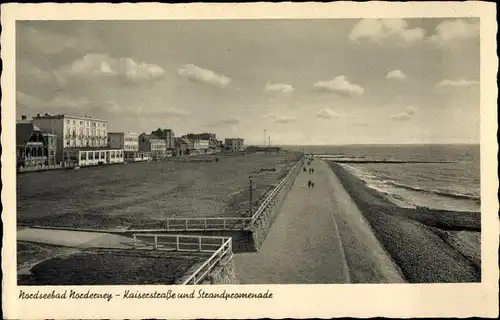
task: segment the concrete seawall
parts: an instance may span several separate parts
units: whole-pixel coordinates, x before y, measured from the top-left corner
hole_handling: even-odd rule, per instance
[[[282,206],[284,201],[288,194],[296,179],[296,173],[286,183],[281,190],[276,196],[273,200],[271,205],[263,211],[259,217],[254,223],[251,228],[252,242],[254,251],[258,251],[264,242],[275,219]]]

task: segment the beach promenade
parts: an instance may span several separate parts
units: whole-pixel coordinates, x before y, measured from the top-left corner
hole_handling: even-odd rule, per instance
[[[268,283],[291,284],[332,283],[397,283],[404,282],[400,272],[375,237],[369,225],[336,176],[324,161],[317,159],[310,163],[315,172],[311,174],[301,171],[287,197],[261,249],[255,253],[244,253],[235,255],[236,274],[241,284],[264,284]],[[306,182],[311,179],[315,182],[315,188],[308,188]]]

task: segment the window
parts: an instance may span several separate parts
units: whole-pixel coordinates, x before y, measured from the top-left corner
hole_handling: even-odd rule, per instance
[[[79,125],[83,125],[83,121],[78,122],[81,124]]]
[[[80,152],[80,160],[86,160],[86,152]]]
[[[96,160],[99,159],[99,152],[95,152],[94,155],[94,156]]]
[[[93,160],[95,158],[93,157],[94,153],[93,152],[89,152],[88,154],[88,158],[89,160]]]
[[[111,151],[110,154],[111,152],[111,158],[115,158],[115,151]]]
[[[105,152],[100,152],[100,159],[105,159]]]

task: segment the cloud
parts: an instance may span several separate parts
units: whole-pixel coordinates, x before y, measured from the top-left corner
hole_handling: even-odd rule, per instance
[[[402,121],[411,119],[416,115],[417,109],[411,106],[408,107],[407,106],[404,112],[392,115],[391,118],[394,120]]]
[[[241,120],[240,118],[235,116],[232,116],[226,119],[223,119],[212,122],[206,125],[209,127],[213,127],[230,126],[239,124]]]
[[[459,40],[469,39],[479,37],[479,21],[475,20],[474,21],[461,19],[455,19],[453,20],[446,20],[440,23],[436,28],[435,34],[429,38],[430,41],[440,45],[444,45],[448,46],[450,42],[454,41]]]
[[[317,114],[317,117],[321,119],[330,119],[340,117],[340,114],[335,111],[334,111],[329,108],[324,108],[320,110],[319,110]]]
[[[230,78],[207,69],[204,69],[192,64],[188,64],[178,69],[178,75],[179,75],[193,81],[201,82],[207,84],[223,88],[228,86],[232,80]]]
[[[181,118],[189,116],[190,114],[189,112],[180,110],[173,108],[163,111],[162,114],[172,117],[177,117]]]
[[[396,44],[409,45],[423,40],[425,36],[425,30],[421,28],[409,28],[407,22],[403,19],[363,19],[357,23],[350,32],[349,37],[351,41],[357,42],[365,40],[371,41],[379,44],[385,41],[391,41]]]
[[[53,33],[45,31],[40,31],[30,27],[20,27],[21,36],[18,38],[28,42],[38,50],[47,55],[56,55],[69,50],[78,52],[82,54],[93,50],[98,51],[102,50],[104,46],[102,42],[93,37],[79,38]]]
[[[337,76],[334,80],[328,81],[319,81],[314,84],[314,88],[320,91],[334,92],[335,93],[346,96],[352,96],[356,95],[361,96],[365,90],[361,86],[354,84],[350,83],[345,76]]]
[[[281,115],[277,113],[271,113],[264,115],[263,118],[270,119],[279,124],[284,124],[291,123],[297,121],[297,119],[295,116]]]
[[[74,61],[70,66],[64,67],[55,73],[61,76],[70,75],[84,77],[93,77],[97,76],[114,78],[115,76],[132,82],[152,80],[160,78],[164,75],[165,71],[157,65],[143,62],[138,63],[130,58],[115,58],[105,54],[88,54],[83,57]]]
[[[265,88],[265,91],[270,92],[278,92],[286,94],[287,93],[292,93],[294,90],[293,86],[288,84],[267,84]]]
[[[327,107],[320,109],[316,114],[316,116],[320,119],[329,120],[335,118],[350,118],[353,116],[344,113],[340,113],[331,109]]]
[[[445,79],[437,84],[436,86],[441,88],[450,87],[454,88],[459,87],[470,87],[475,85],[479,83],[478,81],[461,79],[455,80]]]
[[[76,109],[89,106],[91,104],[90,101],[85,98],[75,98],[68,95],[60,94],[62,95],[57,95],[51,99],[48,100],[35,97],[28,95],[20,91],[16,91],[16,101],[18,105],[24,106],[28,108],[37,109]]]
[[[270,119],[271,119],[275,122],[281,124],[291,123],[297,121],[297,118],[294,116],[289,116],[276,113],[272,112],[274,113],[269,113],[263,116],[263,118]]]
[[[407,78],[407,77],[401,70],[397,69],[398,70],[393,70],[387,73],[386,78],[387,79],[394,79],[403,80]]]

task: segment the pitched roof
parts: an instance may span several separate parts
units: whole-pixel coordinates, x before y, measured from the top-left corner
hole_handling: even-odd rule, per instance
[[[31,122],[25,121],[19,121],[16,125],[16,145],[25,145],[29,140],[29,139],[35,131],[42,132],[42,130],[36,126]]]

